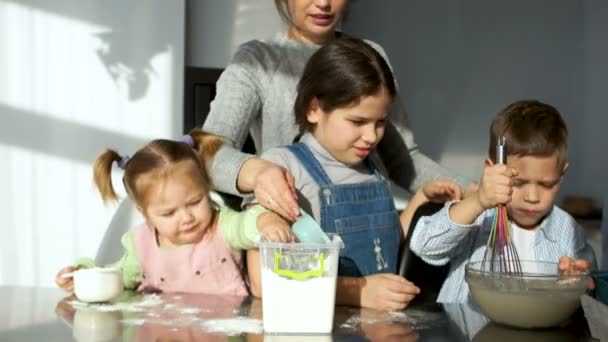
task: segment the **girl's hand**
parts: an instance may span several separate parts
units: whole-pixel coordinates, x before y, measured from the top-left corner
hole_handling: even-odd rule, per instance
[[[453,181],[447,180],[434,180],[425,183],[422,187],[421,190],[424,195],[428,201],[435,203],[444,203],[453,200],[458,200],[462,198],[462,191],[459,185]]]
[[[360,303],[361,307],[379,310],[400,310],[404,308],[420,293],[420,289],[411,282],[398,275],[392,274],[374,274],[363,277],[364,284],[361,293]]]
[[[463,198],[466,198],[477,193],[479,189],[479,183],[477,182],[471,182],[467,187],[463,195]]]
[[[257,227],[266,241],[275,242],[286,242],[288,243],[295,242],[296,238],[289,223],[279,215],[273,212],[267,212],[258,216],[257,221]]]
[[[299,207],[297,202],[294,179],[290,172],[285,168],[272,163],[268,162],[266,166],[260,169],[254,179],[254,193],[258,203],[268,209],[275,212],[289,221],[295,221],[299,215]]]
[[[57,286],[61,288],[67,292],[71,293],[74,291],[73,282],[73,278],[71,277],[64,278],[63,275],[67,273],[73,272],[77,270],[77,268],[73,266],[67,266],[60,270],[57,274],[55,280]]]
[[[517,176],[517,170],[506,165],[500,164],[490,165],[486,164],[480,182],[479,189],[477,193],[479,204],[483,209],[488,209],[493,208],[501,204],[506,204],[511,201],[512,187],[512,177]]]

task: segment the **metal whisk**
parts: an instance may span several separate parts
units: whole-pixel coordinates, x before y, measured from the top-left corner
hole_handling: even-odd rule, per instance
[[[515,246],[512,241],[511,230],[505,205],[501,204],[495,210],[491,231],[486,245],[486,249],[482,261],[482,270],[488,270],[492,272],[511,273],[522,274],[521,263]],[[498,143],[496,149],[496,164],[506,164],[506,156],[505,137],[498,137]]]

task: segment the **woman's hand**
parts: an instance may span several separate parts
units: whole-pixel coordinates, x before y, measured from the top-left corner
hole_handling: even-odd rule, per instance
[[[285,168],[264,160],[265,165],[259,168],[254,178],[254,185],[253,189],[257,202],[264,207],[277,213],[289,221],[295,221],[299,216],[299,207],[297,202],[294,179],[290,172]]]
[[[74,290],[73,281],[73,277],[68,277],[64,278],[63,275],[67,273],[73,272],[77,270],[77,268],[73,266],[69,266],[62,268],[57,274],[55,280],[57,286],[61,288],[67,292],[72,293]]]

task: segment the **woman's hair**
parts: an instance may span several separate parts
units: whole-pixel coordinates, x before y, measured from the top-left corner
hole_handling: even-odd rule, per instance
[[[104,202],[115,201],[119,198],[113,188],[111,179],[112,163],[117,162],[124,170],[123,183],[129,196],[141,207],[145,207],[147,200],[147,193],[151,185],[157,183],[160,178],[168,176],[177,167],[190,166],[200,177],[201,186],[208,192],[211,188],[211,180],[207,170],[206,162],[213,157],[222,144],[222,140],[218,137],[200,130],[194,130],[179,141],[161,139],[153,140],[135,153],[132,157],[122,156],[114,150],[108,149],[98,156],[94,164],[94,181]]]
[[[290,13],[289,8],[288,0],[274,0],[275,6],[278,13],[282,19],[285,23],[290,24],[292,23],[292,18]]]
[[[361,39],[342,37],[329,42],[314,53],[307,63],[297,87],[297,95],[294,106],[295,119],[300,128],[300,132],[310,131],[315,127],[307,119],[311,101],[316,98],[320,107],[324,112],[328,112],[358,103],[363,97],[375,95],[384,88],[393,100],[396,95],[397,90],[391,69],[383,57],[373,48]]]
[[[520,100],[509,105],[497,114],[490,127],[490,136],[489,157],[495,162],[495,153],[499,138],[505,137],[506,155],[531,156],[550,156],[557,153],[560,165],[564,166],[567,161],[567,144],[568,132],[567,127],[558,110],[552,106],[536,100]]]

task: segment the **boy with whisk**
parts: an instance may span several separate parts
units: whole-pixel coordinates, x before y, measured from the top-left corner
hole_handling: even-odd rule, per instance
[[[487,247],[491,248],[487,239],[493,232],[495,208],[505,204],[510,228],[510,241],[514,246],[520,260],[559,262],[559,273],[575,273],[590,269],[595,263],[595,257],[582,229],[571,216],[554,204],[562,179],[568,169],[567,154],[567,128],[559,112],[553,106],[534,100],[523,100],[512,103],[496,115],[491,125],[490,134],[489,158],[485,160],[483,173],[478,190],[461,200],[448,203],[444,208],[432,216],[420,218],[413,233],[410,248],[429,264],[440,265],[451,264],[450,272],[441,289],[437,301],[443,303],[464,302],[469,301],[469,290],[465,280],[465,264],[471,260],[482,260]],[[506,155],[506,164],[500,164],[495,159],[495,152],[499,139],[505,143]]]

